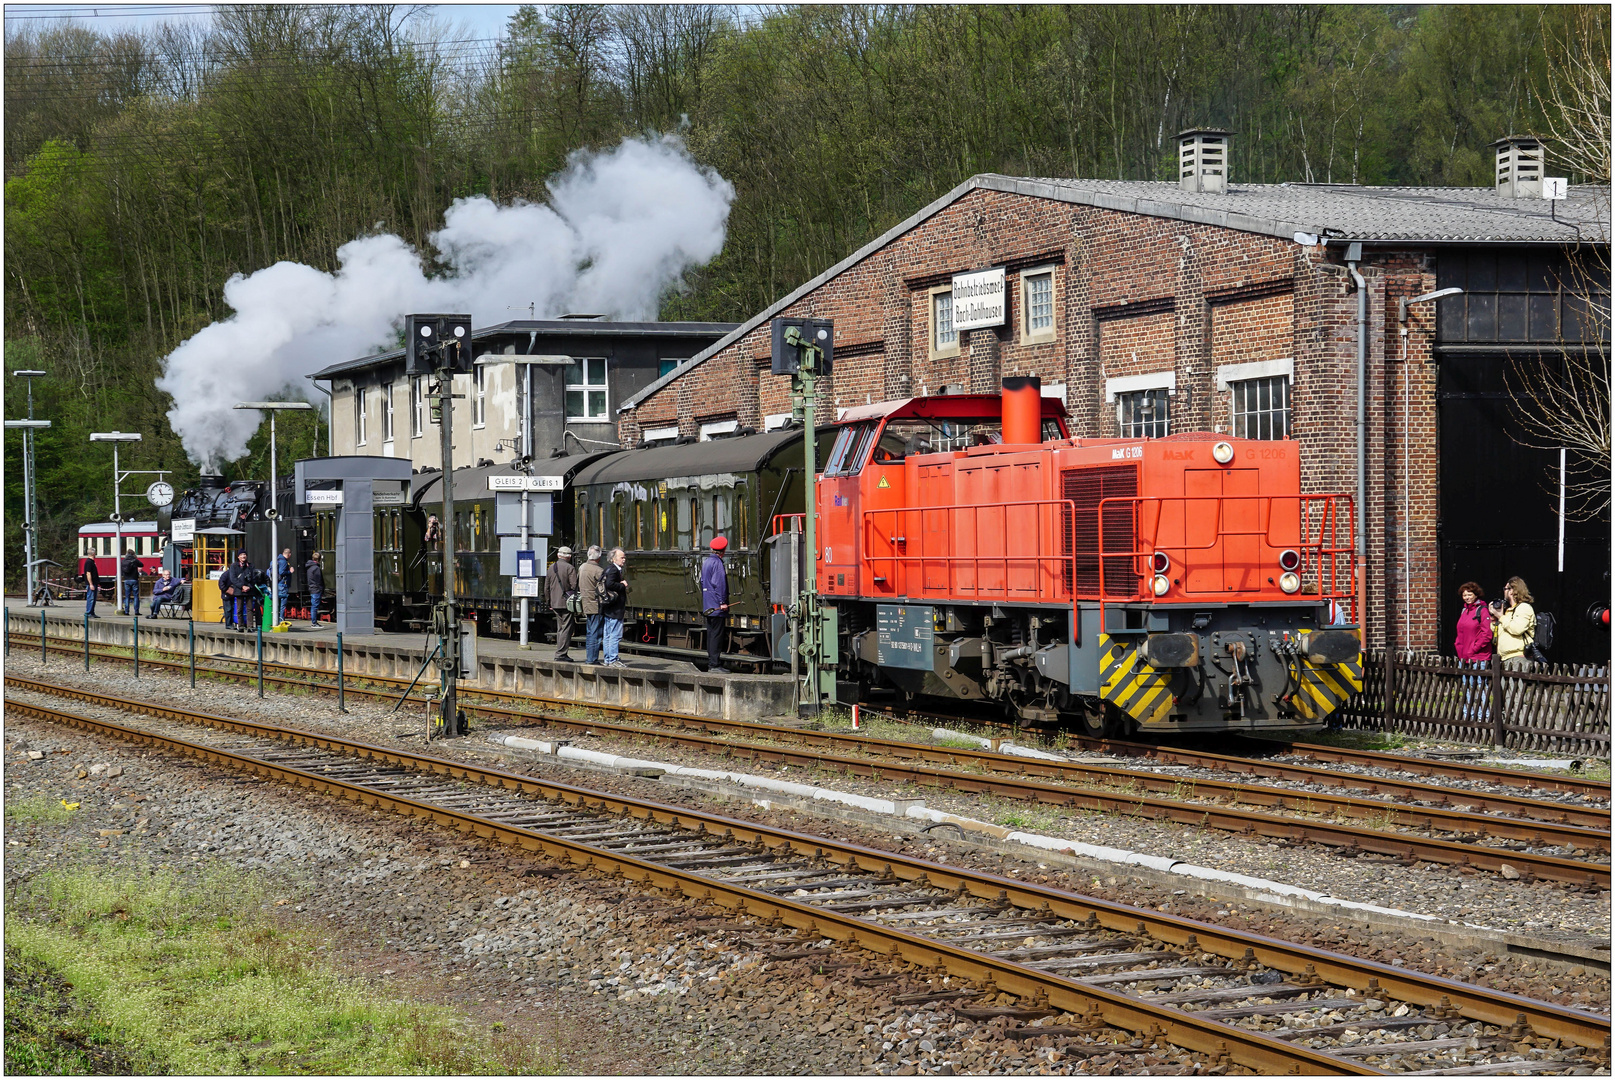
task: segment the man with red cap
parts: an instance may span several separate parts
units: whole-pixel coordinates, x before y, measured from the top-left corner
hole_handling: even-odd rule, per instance
[[[721,648],[727,612],[729,605],[727,575],[723,554],[727,547],[727,539],[719,534],[710,541],[710,552],[703,560],[700,571],[703,610],[706,624],[709,661],[709,673],[727,674],[728,670],[721,665]]]

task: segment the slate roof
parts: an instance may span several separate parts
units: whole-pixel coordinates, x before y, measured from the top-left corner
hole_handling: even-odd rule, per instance
[[[618,412],[630,409],[789,306],[972,191],[983,189],[1197,223],[1293,240],[1300,234],[1332,244],[1359,241],[1366,243],[1607,243],[1610,235],[1610,198],[1607,186],[1577,186],[1558,204],[1535,198],[1505,198],[1490,188],[1424,187],[1374,187],[1340,184],[1233,184],[1226,193],[1193,193],[1170,181],[1122,181],[1016,177],[982,173],[970,179],[744,323],[716,343],[620,404]]]
[[[538,333],[540,342],[549,337],[703,337],[726,334],[736,328],[734,323],[678,322],[617,322],[563,319],[559,320],[517,320],[474,329],[472,335],[473,342],[498,335]],[[379,366],[402,358],[405,354],[401,348],[364,357],[347,360],[329,366],[306,377],[315,380],[329,379]]]

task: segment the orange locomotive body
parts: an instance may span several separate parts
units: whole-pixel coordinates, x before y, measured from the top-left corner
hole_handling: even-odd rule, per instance
[[[833,606],[841,645],[838,679],[870,688],[1001,704],[1026,725],[1076,721],[1085,731],[1314,730],[1361,684],[1349,496],[1302,494],[1299,444],[1196,433],[1157,439],[1070,439],[1060,403],[1041,397],[1036,379],[1008,379],[1003,395],[960,395],[882,403],[849,410],[817,486],[817,584],[822,603]]]

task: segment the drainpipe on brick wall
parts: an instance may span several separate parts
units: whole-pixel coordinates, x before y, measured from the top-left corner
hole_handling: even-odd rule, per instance
[[[1358,291],[1356,387],[1356,485],[1357,519],[1356,537],[1358,572],[1358,617],[1363,646],[1367,648],[1367,575],[1366,534],[1367,517],[1366,452],[1366,374],[1368,318],[1366,282],[1357,269],[1361,256],[1361,243],[1352,243],[1347,250],[1347,265]]]

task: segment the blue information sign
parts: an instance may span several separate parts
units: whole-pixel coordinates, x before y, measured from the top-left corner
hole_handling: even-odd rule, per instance
[[[517,578],[534,578],[538,576],[536,551],[517,551]]]
[[[934,607],[921,605],[877,605],[877,655],[879,663],[885,666],[926,670],[933,669],[934,619]]]

